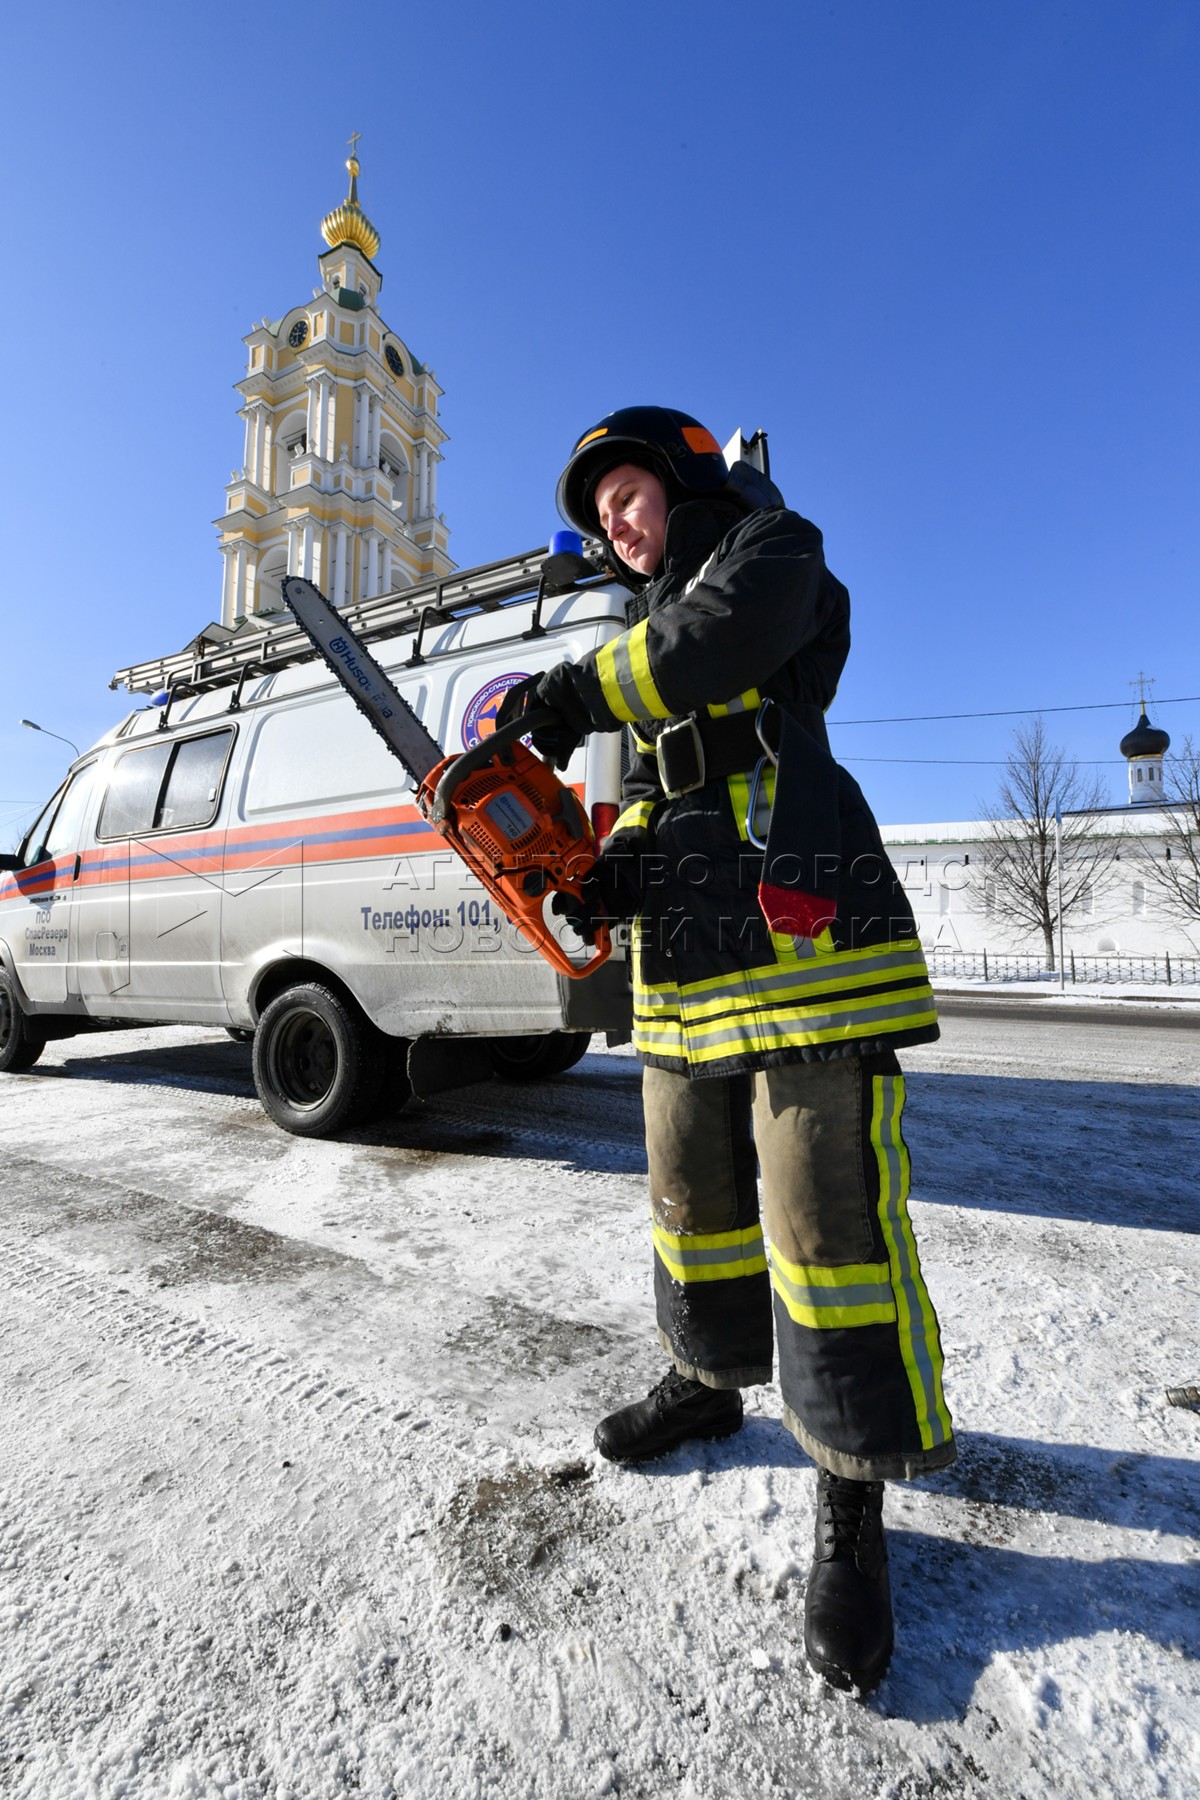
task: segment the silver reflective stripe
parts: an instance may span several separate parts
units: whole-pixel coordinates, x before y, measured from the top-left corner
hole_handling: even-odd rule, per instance
[[[632,670],[627,633],[615,640],[612,645],[613,667],[619,689],[628,710],[639,717],[645,710],[645,703],[638,689]]]
[[[927,1418],[935,1443],[944,1442],[947,1435],[940,1421],[940,1395],[929,1346],[929,1321],[914,1263],[914,1246],[905,1206],[905,1190],[899,1133],[904,1089],[903,1077],[880,1077],[884,1095],[880,1128],[880,1144],[885,1160],[888,1178],[884,1211],[891,1225],[896,1261],[895,1276],[904,1291],[911,1325],[912,1356],[921,1384]]]
[[[705,983],[703,992],[689,994],[689,1003],[699,1005],[719,1001],[739,999],[755,1000],[798,985],[804,987],[841,979],[847,985],[858,985],[862,977],[877,975],[916,965],[924,972],[925,968],[921,948],[914,946],[913,950],[889,952],[841,964],[836,957],[824,957],[804,968],[787,968],[761,975],[731,977],[721,982]]]
[[[851,1307],[881,1306],[894,1307],[894,1297],[890,1281],[887,1277],[876,1283],[863,1283],[847,1286],[816,1285],[794,1282],[777,1266],[772,1269],[775,1286],[783,1290],[800,1305],[816,1310],[833,1310]]]
[[[674,1242],[669,1242],[664,1238],[662,1244],[662,1253],[672,1261],[684,1267],[695,1267],[762,1259],[765,1253],[763,1239],[760,1235],[748,1242],[707,1249],[684,1249]]]
[[[776,1018],[760,1018],[750,1014],[741,1022],[720,1030],[706,1029],[703,1024],[687,1023],[687,1039],[696,1047],[705,1049],[724,1044],[745,1043],[749,1037],[759,1041],[810,1035],[815,1032],[858,1027],[913,1015],[922,1015],[932,1010],[932,993],[925,1001],[925,990],[916,989],[900,1000],[886,1005],[857,1007],[837,1014],[823,1014],[809,1010]]]

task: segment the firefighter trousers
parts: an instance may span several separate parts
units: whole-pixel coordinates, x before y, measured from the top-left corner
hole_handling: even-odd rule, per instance
[[[950,1464],[957,1453],[942,1389],[942,1354],[937,1320],[924,1282],[908,1212],[909,1158],[900,1127],[905,1086],[894,1051],[795,1065],[700,1081],[651,1066],[643,1071],[643,1091],[653,1224],[656,1312],[660,1340],[680,1372],[717,1389],[770,1382],[773,1371],[772,1313],[778,1346],[784,1422],[814,1460],[838,1475],[863,1480],[910,1478]],[[755,1166],[763,1179],[761,1217]]]

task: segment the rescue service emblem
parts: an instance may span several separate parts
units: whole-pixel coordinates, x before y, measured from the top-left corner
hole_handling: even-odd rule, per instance
[[[462,742],[465,749],[472,749],[495,731],[497,711],[508,689],[529,677],[523,672],[511,672],[496,676],[474,695],[465,710],[461,727]]]

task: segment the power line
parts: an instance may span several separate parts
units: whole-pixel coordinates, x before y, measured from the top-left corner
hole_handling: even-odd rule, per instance
[[[844,755],[837,759],[845,764],[856,761],[883,764],[912,764],[946,766],[1007,767],[1010,759],[948,759],[874,757],[854,755]],[[1072,759],[1071,763],[1077,768],[1087,767],[1104,768],[1126,768],[1126,759]]]
[[[830,717],[827,722],[830,726],[869,725],[888,723],[939,722],[983,718],[1022,717],[1043,713],[1064,713],[1088,710],[1129,709],[1131,702],[1116,702],[1080,704],[1076,705],[957,713],[940,715],[918,715],[852,720]],[[1155,700],[1155,706],[1200,702],[1200,695]]]

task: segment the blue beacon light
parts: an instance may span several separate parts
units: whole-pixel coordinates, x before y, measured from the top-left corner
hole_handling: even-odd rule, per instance
[[[565,553],[580,556],[584,550],[582,536],[573,530],[565,528],[554,531],[549,541],[549,555],[554,556]]]

